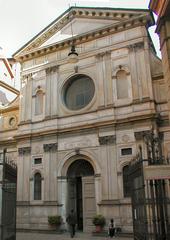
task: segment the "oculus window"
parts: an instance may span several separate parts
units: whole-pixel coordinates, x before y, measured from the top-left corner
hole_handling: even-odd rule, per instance
[[[67,108],[71,110],[79,110],[83,108],[88,105],[91,101],[94,95],[95,87],[92,79],[89,77],[85,75],[80,74],[70,78],[67,82],[64,89],[64,101]]]

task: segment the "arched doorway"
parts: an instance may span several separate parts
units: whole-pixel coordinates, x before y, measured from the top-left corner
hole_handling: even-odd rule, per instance
[[[82,231],[86,232],[90,230],[92,224],[91,220],[96,211],[95,191],[94,178],[94,170],[91,164],[87,161],[83,159],[78,159],[73,162],[69,167],[67,171],[68,187],[67,212],[71,212],[69,211],[73,208],[77,216],[77,224],[78,230],[82,230]]]

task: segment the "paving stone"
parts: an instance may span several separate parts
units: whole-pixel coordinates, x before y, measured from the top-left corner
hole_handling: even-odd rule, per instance
[[[16,240],[66,240],[70,239],[70,235],[68,233],[58,234],[49,234],[43,233],[45,234],[39,233],[33,233],[23,232],[19,232],[18,231]],[[108,237],[102,237],[92,236],[91,234],[81,233],[78,232],[74,238],[74,239],[79,240],[106,240],[111,239]],[[116,237],[112,239],[125,240],[133,240],[133,238],[125,237]]]

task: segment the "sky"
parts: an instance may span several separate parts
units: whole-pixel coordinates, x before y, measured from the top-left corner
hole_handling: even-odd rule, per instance
[[[32,38],[61,14],[71,6],[77,6],[110,7],[117,8],[115,7],[124,8],[148,8],[149,0],[28,0],[0,0],[0,47],[2,47],[4,52],[7,57],[10,57],[20,48]],[[158,52],[159,50],[159,43],[158,36],[154,32],[155,27],[151,27],[150,32],[155,46]],[[159,57],[160,55],[159,51],[158,53]]]

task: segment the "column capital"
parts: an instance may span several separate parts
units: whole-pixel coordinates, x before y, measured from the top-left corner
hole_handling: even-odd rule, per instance
[[[53,73],[57,72],[59,68],[59,65],[54,65],[56,66],[52,66],[45,69],[47,75]]]
[[[57,150],[58,146],[58,143],[51,143],[47,144],[44,144],[43,146],[44,152],[48,152]]]
[[[31,147],[21,147],[23,148],[18,148],[18,151],[19,155],[26,155],[31,153]]]

